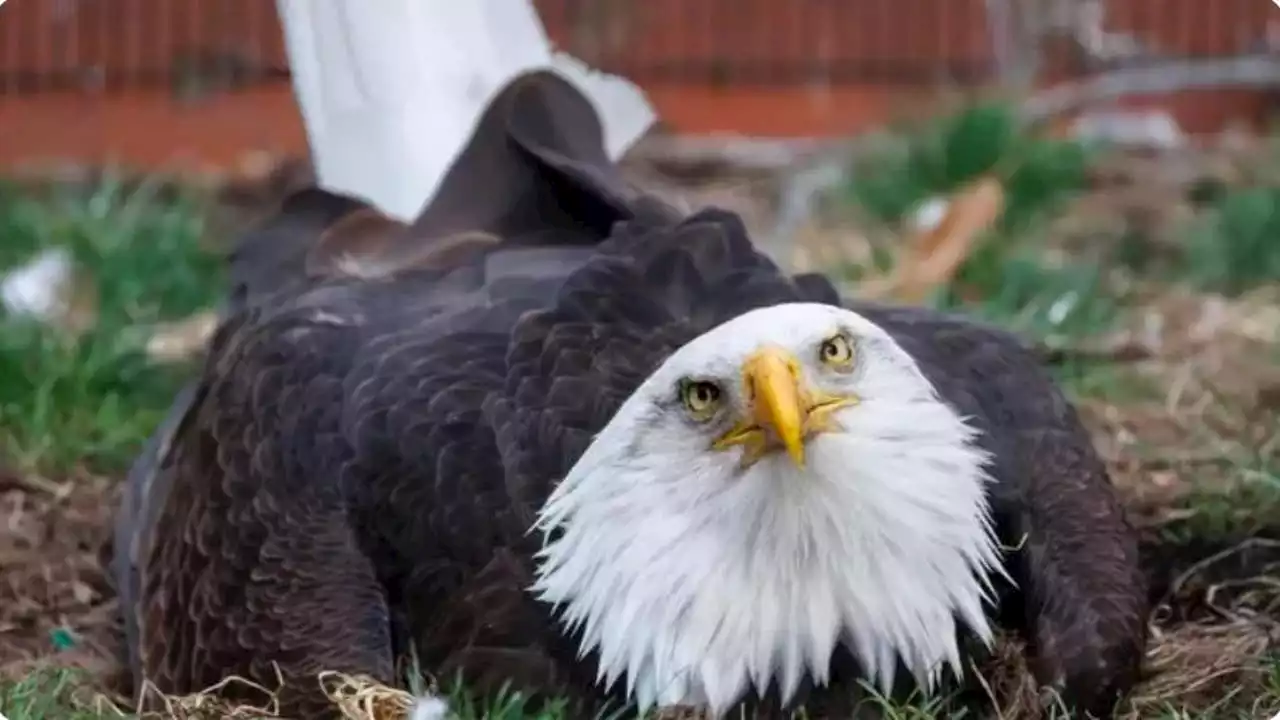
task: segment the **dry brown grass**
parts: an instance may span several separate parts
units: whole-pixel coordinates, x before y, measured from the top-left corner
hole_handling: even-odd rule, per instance
[[[242,678],[232,677],[200,692],[182,696],[167,696],[151,688],[144,692],[144,698],[151,697],[163,709],[144,714],[142,718],[185,720],[242,720],[276,718],[280,717],[276,697],[281,687],[280,681],[273,690]],[[358,677],[332,672],[321,674],[318,680],[324,693],[339,711],[343,720],[399,720],[407,715],[413,704],[414,697],[404,690],[383,685],[366,677]],[[223,700],[219,693],[230,684],[238,684],[264,695],[269,701],[260,705],[231,704]]]

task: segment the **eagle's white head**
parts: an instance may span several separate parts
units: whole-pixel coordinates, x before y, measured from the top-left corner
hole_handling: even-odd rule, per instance
[[[990,572],[1002,572],[985,493],[987,456],[973,444],[976,432],[939,397],[913,360],[886,332],[856,313],[824,304],[794,303],[753,310],[710,330],[674,352],[621,407],[542,507],[538,527],[549,540],[540,554],[534,593],[557,608],[568,628],[583,630],[582,652],[600,651],[599,678],[610,684],[625,674],[629,691],[640,706],[698,704],[719,713],[774,680],[789,701],[806,671],[818,685],[828,681],[830,657],[839,642],[850,648],[872,679],[888,690],[898,659],[929,689],[945,666],[961,671],[956,621],[989,644],[993,635],[982,604],[991,597]]]

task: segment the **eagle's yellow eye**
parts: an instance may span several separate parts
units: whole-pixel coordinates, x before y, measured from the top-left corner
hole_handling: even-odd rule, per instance
[[[838,368],[847,368],[852,365],[854,357],[853,347],[848,337],[842,334],[836,334],[824,340],[820,347],[819,354],[821,361],[828,366]]]
[[[681,400],[689,412],[697,419],[705,419],[711,416],[718,407],[721,399],[721,391],[718,385],[709,381],[690,381],[683,382],[680,388]]]

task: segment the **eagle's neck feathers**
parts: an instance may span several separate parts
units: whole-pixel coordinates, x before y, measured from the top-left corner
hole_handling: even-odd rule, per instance
[[[962,672],[956,633],[962,626],[988,645],[993,637],[983,603],[992,599],[989,574],[1003,572],[985,494],[987,455],[974,444],[975,431],[931,392],[885,388],[839,416],[846,432],[821,435],[810,441],[807,467],[799,470],[782,453],[768,456],[744,472],[736,469],[737,453],[695,452],[688,438],[672,436],[659,445],[671,450],[638,452],[631,437],[644,411],[625,405],[559,486],[541,511],[539,527],[550,538],[538,558],[536,595],[553,605],[567,630],[582,631],[581,652],[599,651],[599,678],[608,685],[625,676],[628,692],[641,706],[681,704],[706,705],[718,714],[772,682],[788,702],[806,673],[819,687],[828,681],[832,651],[842,643],[859,661],[868,678],[889,691],[899,659],[925,688],[933,688],[945,666]]]

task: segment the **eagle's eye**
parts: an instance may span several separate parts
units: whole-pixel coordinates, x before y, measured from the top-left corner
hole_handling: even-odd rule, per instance
[[[824,340],[820,345],[819,354],[820,359],[825,365],[837,369],[847,369],[852,365],[854,358],[854,352],[851,341],[846,335],[839,333]]]
[[[712,382],[703,380],[687,380],[680,384],[680,397],[687,410],[695,419],[706,420],[713,414],[719,406],[722,394],[718,385]]]

